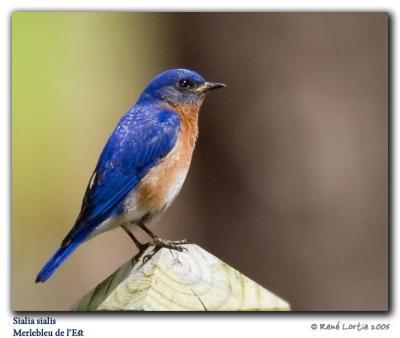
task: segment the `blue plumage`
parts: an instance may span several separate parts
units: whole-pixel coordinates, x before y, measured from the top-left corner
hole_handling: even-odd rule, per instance
[[[136,186],[144,175],[162,158],[173,148],[179,131],[180,121],[178,114],[172,111],[164,110],[157,106],[144,103],[135,106],[123,116],[107,143],[101,155],[84,197],[80,214],[74,226],[64,240],[61,247],[38,274],[36,281],[46,281],[55,270],[73,251],[76,247],[88,237],[96,226],[109,217],[113,213],[121,210],[116,210],[124,197]]]
[[[45,282],[57,268],[78,246],[92,235],[101,223],[124,212],[123,202],[136,188],[149,171],[154,168],[169,154],[176,144],[181,128],[182,118],[174,108],[181,104],[196,104],[197,109],[201,106],[196,101],[202,102],[205,90],[221,87],[221,84],[206,83],[202,77],[193,71],[181,69],[164,72],[154,79],[146,88],[135,105],[123,116],[106,144],[102,152],[84,195],[81,210],[75,224],[63,241],[61,246],[40,271],[35,282]]]
[[[157,105],[140,104],[132,108],[120,121],[117,127],[107,143],[101,155],[85,195],[81,213],[78,218],[77,224],[67,236],[64,245],[83,227],[94,226],[103,221],[113,213],[115,208],[121,201],[138,183],[147,172],[151,168],[173,148],[179,131],[180,121],[179,116],[174,112],[160,109]]]
[[[55,253],[48,261],[38,274],[35,281],[38,282],[45,282],[63,262],[87,237],[90,234],[91,230],[90,228],[84,228],[79,234],[75,236],[73,240],[67,245],[61,246]]]

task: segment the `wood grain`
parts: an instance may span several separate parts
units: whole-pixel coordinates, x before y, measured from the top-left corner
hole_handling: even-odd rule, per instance
[[[148,260],[144,262],[143,258],[151,252],[154,247],[150,247],[141,255],[135,257],[120,268],[74,305],[73,310],[80,311],[286,311],[290,310],[289,304],[200,247],[193,244],[188,244],[183,246],[186,250],[182,252],[174,251],[163,248],[156,253]]]

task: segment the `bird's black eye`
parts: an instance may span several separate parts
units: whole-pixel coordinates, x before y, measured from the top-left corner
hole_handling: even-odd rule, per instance
[[[191,89],[195,87],[195,83],[193,81],[186,79],[180,79],[177,84],[178,88],[185,89]]]

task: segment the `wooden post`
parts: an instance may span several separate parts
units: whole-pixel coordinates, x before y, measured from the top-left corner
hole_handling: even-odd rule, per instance
[[[135,257],[125,264],[86,295],[72,308],[76,311],[289,311],[290,307],[288,303],[251,280],[247,277],[198,246],[191,244],[183,245],[186,250],[179,252],[163,248],[146,261],[145,257],[152,251],[154,247],[149,247],[144,253]]]

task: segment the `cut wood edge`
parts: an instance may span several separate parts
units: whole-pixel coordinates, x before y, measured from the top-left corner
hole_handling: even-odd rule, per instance
[[[193,244],[186,244],[184,252],[172,251],[165,248],[161,249],[145,262],[143,260],[155,247],[150,247],[141,255],[137,255],[125,264],[86,295],[73,306],[72,310],[77,311],[290,311],[290,305],[285,301],[270,291],[260,286],[249,278],[198,246]]]

